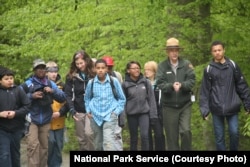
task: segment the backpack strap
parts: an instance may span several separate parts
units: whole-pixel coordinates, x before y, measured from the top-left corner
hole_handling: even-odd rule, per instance
[[[234,67],[232,67],[233,69],[233,73],[234,81],[237,83],[240,79],[242,74],[241,73],[239,69],[238,71],[238,69],[235,62],[233,60],[229,59],[230,60],[230,64],[232,65],[229,65]]]
[[[75,78],[73,76],[72,81],[72,101],[76,100],[75,99]]]
[[[234,61],[230,59],[229,59],[234,68],[235,69],[236,69],[236,65]]]
[[[92,79],[88,81],[92,82],[91,83],[91,92],[90,90],[91,94],[90,96],[91,100],[93,97],[93,91],[94,79]]]
[[[111,75],[110,78],[110,83],[112,91],[113,94],[116,100],[118,100],[118,97],[116,89],[114,85],[113,77]],[[89,80],[91,81],[91,96],[89,97],[93,98],[93,93],[94,79]]]
[[[113,94],[116,100],[118,100],[118,97],[116,89],[114,85],[113,77],[111,75],[110,77],[110,82]]]
[[[232,66],[233,70],[234,79],[236,80],[237,77],[236,76],[237,70],[235,62],[233,60],[229,59],[229,64],[232,64],[229,66]],[[209,65],[211,64],[209,64],[206,69],[206,71],[208,75],[210,80],[212,79],[211,74],[210,76],[211,68],[213,68]]]
[[[206,70],[206,71],[208,75],[209,80],[213,79],[212,78],[210,74],[211,67],[210,64],[208,64]]]
[[[209,73],[210,65],[208,65],[206,69],[207,73]]]

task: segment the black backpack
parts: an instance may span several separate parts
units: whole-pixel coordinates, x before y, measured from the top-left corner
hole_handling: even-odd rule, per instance
[[[51,94],[44,92],[44,94],[43,98],[39,99],[35,99],[35,100],[38,104],[38,105],[42,106],[46,106],[52,104],[53,102],[53,98]],[[28,87],[26,83],[21,84],[20,86],[26,93],[26,94],[30,92],[31,93],[33,93],[37,91],[43,91],[43,89],[45,86],[37,88],[29,87]],[[48,85],[51,89],[52,88],[52,84],[50,80],[48,80]]]

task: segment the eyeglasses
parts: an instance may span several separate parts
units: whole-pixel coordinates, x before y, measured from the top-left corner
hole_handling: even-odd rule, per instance
[[[137,67],[135,68],[130,68],[128,69],[136,70],[140,70],[142,68]]]

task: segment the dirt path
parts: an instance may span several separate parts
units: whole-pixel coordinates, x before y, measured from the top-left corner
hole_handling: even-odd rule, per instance
[[[27,155],[26,153],[27,145],[24,139],[23,139],[21,143],[21,152],[20,150],[21,154],[21,167],[27,167]],[[65,153],[63,153],[63,163],[61,167],[67,167],[71,166],[69,164],[69,154]]]

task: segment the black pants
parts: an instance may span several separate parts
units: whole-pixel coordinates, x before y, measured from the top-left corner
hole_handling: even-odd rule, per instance
[[[160,119],[158,119],[155,123],[154,125],[150,125],[149,128],[149,150],[161,151],[165,151],[165,136],[163,130],[163,126]]]
[[[138,140],[138,134],[140,131],[141,145],[141,150],[144,151],[145,151],[149,150],[149,141],[148,137],[149,121],[149,114],[147,113],[145,114],[139,114],[131,115],[127,115],[127,118],[130,135],[130,150],[132,151],[136,151],[138,150],[137,146]]]

